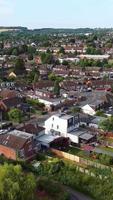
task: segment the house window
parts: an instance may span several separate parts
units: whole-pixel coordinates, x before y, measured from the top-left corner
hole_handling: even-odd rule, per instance
[[[57,129],[59,129],[59,126],[57,124]]]
[[[53,123],[51,127],[53,128]]]
[[[54,122],[54,117],[52,119]]]

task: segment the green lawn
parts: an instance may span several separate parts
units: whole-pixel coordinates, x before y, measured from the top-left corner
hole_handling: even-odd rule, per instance
[[[84,152],[80,149],[75,147],[69,147],[67,151],[66,152],[74,155],[78,155],[80,152]]]

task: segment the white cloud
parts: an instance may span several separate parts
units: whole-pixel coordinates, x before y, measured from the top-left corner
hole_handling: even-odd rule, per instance
[[[0,18],[2,18],[7,17],[12,15],[14,10],[13,3],[13,1],[11,0],[0,0]]]

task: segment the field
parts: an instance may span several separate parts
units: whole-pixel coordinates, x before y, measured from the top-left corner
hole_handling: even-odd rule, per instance
[[[0,33],[5,32],[17,30],[18,29],[0,29]]]

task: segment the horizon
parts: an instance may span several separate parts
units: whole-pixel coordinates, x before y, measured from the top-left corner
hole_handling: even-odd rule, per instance
[[[19,1],[15,0],[0,0],[0,26],[18,26],[18,24],[24,27],[29,27],[27,28],[31,29],[52,28],[62,28],[71,29],[69,28],[75,29],[80,27],[83,28],[89,27],[91,28],[98,27],[105,28],[113,27],[113,20],[112,22],[113,14],[112,10],[113,4],[113,0],[91,0],[84,0],[86,1],[80,0],[61,0],[63,1],[58,0],[53,2],[53,0],[44,1],[44,0],[40,1],[34,0],[28,2],[27,0],[22,1],[22,0]]]
[[[76,28],[70,27],[40,27],[36,28],[38,27],[30,28],[26,26],[16,25],[12,26],[14,25],[4,26],[6,25],[1,26],[0,24],[0,28],[27,28],[29,30],[33,30],[37,29],[35,30],[42,29],[70,29],[74,30],[79,29],[113,29],[113,27],[74,27]]]

